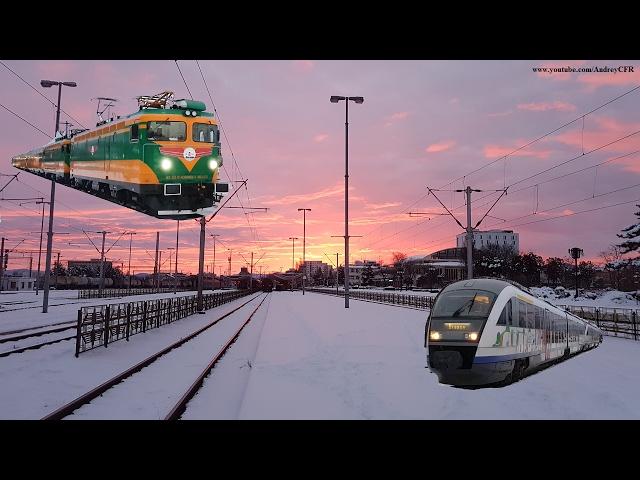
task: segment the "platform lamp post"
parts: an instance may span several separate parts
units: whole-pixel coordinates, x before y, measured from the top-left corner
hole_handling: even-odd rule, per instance
[[[578,260],[583,254],[583,250],[577,247],[573,247],[568,250],[568,251],[571,256],[575,261],[575,275],[576,291],[574,299],[578,297]]]
[[[305,284],[307,267],[306,264],[306,256],[305,258],[306,252],[306,211],[311,211],[311,208],[298,208],[298,211],[303,211],[303,269],[302,286],[302,290],[303,296],[305,293]]]
[[[51,183],[49,223],[49,227],[47,241],[47,249],[45,267],[45,275],[43,291],[43,313],[48,313],[49,288],[51,268],[52,241],[53,233],[54,205],[55,199],[55,178],[50,181]],[[58,98],[56,116],[56,120],[54,140],[58,133],[60,122],[60,112],[61,94],[62,86],[75,87],[78,85],[74,82],[63,82],[47,80],[41,80],[41,86],[45,88],[49,88],[56,85],[58,86]]]
[[[365,101],[363,97],[355,97],[331,96],[329,100],[333,103],[337,103],[343,99],[345,102],[345,181],[345,232],[344,236],[345,248],[344,260],[345,278],[345,308],[349,308],[349,244],[348,221],[348,109],[349,101],[353,101],[357,104],[361,104]]]

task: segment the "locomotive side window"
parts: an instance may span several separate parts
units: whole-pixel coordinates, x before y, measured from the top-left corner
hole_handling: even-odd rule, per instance
[[[133,142],[137,142],[139,139],[139,125],[137,124],[132,124],[130,128],[130,141]]]
[[[152,121],[147,123],[147,136],[148,140],[163,141],[186,141],[186,125],[184,122],[168,121],[164,121],[156,122]]]
[[[192,137],[193,141],[210,143],[219,142],[219,131],[216,125],[212,125],[203,123],[193,123]]]

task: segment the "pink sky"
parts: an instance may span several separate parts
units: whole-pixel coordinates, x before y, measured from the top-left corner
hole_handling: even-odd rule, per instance
[[[408,211],[444,212],[425,187],[498,189],[574,157],[581,158],[513,187],[490,214],[507,220],[525,217],[503,224],[520,232],[521,250],[548,256],[566,256],[569,247],[580,246],[591,259],[618,240],[615,234],[635,221],[633,203],[557,220],[517,225],[572,212],[640,199],[640,186],[601,196],[610,191],[640,184],[640,154],[633,154],[568,177],[517,192],[524,187],[640,150],[640,134],[584,156],[580,155],[640,129],[640,89],[590,115],[560,131],[473,175],[466,174],[500,157],[640,84],[639,73],[535,74],[532,66],[597,66],[640,65],[627,61],[299,61],[200,61],[231,146],[223,137],[222,149],[228,174],[239,179],[230,151],[230,146],[249,187],[229,204],[270,208],[267,212],[244,215],[242,209],[224,209],[206,229],[220,235],[216,255],[217,271],[227,269],[227,247],[232,249],[232,270],[237,273],[254,251],[264,271],[287,270],[292,264],[291,236],[296,236],[296,262],[302,257],[302,214],[297,208],[308,208],[306,258],[328,262],[343,251],[343,241],[331,235],[344,235],[344,104],[330,104],[330,95],[365,96],[364,105],[350,105],[350,234],[363,236],[351,240],[351,260],[368,259],[389,261],[394,250],[416,255],[454,246],[460,229],[450,216],[410,217]],[[3,62],[53,100],[55,92],[39,88],[39,79],[76,81],[78,88],[63,90],[62,108],[86,126],[95,126],[95,96],[119,98],[116,114],[126,114],[136,110],[135,96],[173,90],[178,98],[189,96],[173,61],[7,61]],[[169,247],[175,247],[175,221],[157,220],[59,185],[56,194],[55,232],[69,232],[54,239],[54,248],[63,250],[62,260],[98,256],[92,245],[70,246],[68,242],[89,244],[81,230],[109,230],[108,246],[125,230],[135,230],[133,261],[136,271],[151,271],[155,232],[160,230],[160,244],[168,270]],[[54,130],[55,109],[0,64],[1,103],[47,132]],[[39,205],[2,201],[0,230],[10,247],[27,237],[18,249],[38,249],[40,222]],[[0,108],[2,174],[13,174],[10,157],[47,142],[48,138]],[[198,224],[193,220],[181,222],[180,269],[195,272],[197,267]],[[24,173],[1,193],[6,198],[38,196],[50,192],[47,181]],[[194,60],[179,62],[193,96],[213,110]],[[462,193],[439,192],[440,199],[465,223]],[[107,254],[115,262],[128,262],[128,235]],[[483,215],[495,195],[474,204],[474,223]],[[8,268],[28,267],[28,257],[13,255]],[[504,222],[487,217],[480,228],[500,228]],[[206,262],[213,261],[213,241],[208,237]],[[450,186],[447,182],[468,175]]]

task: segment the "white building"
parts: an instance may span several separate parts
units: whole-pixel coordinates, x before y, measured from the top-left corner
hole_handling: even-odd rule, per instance
[[[374,275],[378,273],[380,269],[380,265],[376,262],[371,260],[367,260],[363,261],[357,261],[353,264],[349,264],[349,283],[352,285],[363,285],[363,274],[368,267],[370,267],[372,272]]]
[[[474,248],[478,249],[482,249],[490,245],[509,246],[517,253],[519,252],[519,234],[511,230],[491,230],[487,231],[473,231],[473,238]],[[457,246],[459,248],[466,248],[466,233],[463,233],[456,236]]]
[[[321,271],[324,277],[328,277],[331,271],[331,267],[327,264],[321,261],[313,260],[307,260],[299,266],[299,271],[306,275],[307,280],[312,280],[319,270]]]
[[[33,290],[35,287],[35,283],[36,279],[32,277],[24,276],[6,276],[6,275],[2,278],[2,282],[1,291],[12,291]]]

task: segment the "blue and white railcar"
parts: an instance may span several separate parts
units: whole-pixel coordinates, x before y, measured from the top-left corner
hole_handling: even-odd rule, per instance
[[[511,282],[496,279],[480,278],[453,283],[444,288],[436,298],[425,328],[425,346],[427,350],[427,365],[437,375],[441,383],[459,386],[475,386],[491,384],[506,385],[521,378],[529,372],[556,361],[567,359],[572,355],[598,346],[602,340],[602,332],[598,327],[531,294],[523,287]]]

